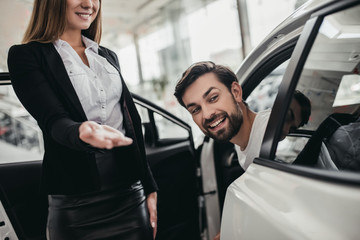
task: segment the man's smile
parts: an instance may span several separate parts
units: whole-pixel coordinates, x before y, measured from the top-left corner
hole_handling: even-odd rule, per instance
[[[221,117],[220,119],[218,119],[211,124],[209,124],[209,128],[213,129],[217,127],[223,122],[225,122],[223,121],[227,118],[225,116]]]
[[[226,120],[228,117],[229,116],[225,113],[219,113],[221,114],[214,115],[210,118],[209,119],[205,119],[203,126],[206,131],[209,132],[213,132],[213,133],[217,132],[225,127],[226,121]]]

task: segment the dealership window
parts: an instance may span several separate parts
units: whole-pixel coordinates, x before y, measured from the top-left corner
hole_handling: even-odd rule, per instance
[[[246,1],[250,31],[250,39],[252,47],[256,47],[277,25],[283,21],[292,13],[299,7],[308,0],[273,0],[269,1],[263,0],[237,0],[240,1]],[[281,6],[281,11],[279,11],[279,6]]]
[[[41,160],[44,151],[43,147],[42,134],[36,122],[20,103],[15,96],[15,94],[11,86],[0,85],[0,164],[20,161]]]

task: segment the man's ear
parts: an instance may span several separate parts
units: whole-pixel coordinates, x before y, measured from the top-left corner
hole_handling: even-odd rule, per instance
[[[242,89],[238,82],[233,82],[231,88],[231,93],[232,93],[234,97],[237,102],[242,102]]]

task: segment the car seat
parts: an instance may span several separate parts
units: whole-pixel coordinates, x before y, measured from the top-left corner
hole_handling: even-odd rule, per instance
[[[327,139],[325,143],[328,149],[329,149],[329,153],[334,162],[339,169],[340,170],[347,170],[359,172],[360,170],[360,116],[356,121],[342,126],[337,129],[331,137]]]
[[[295,165],[309,166],[312,167],[333,170],[338,170],[338,168],[333,161],[327,148],[325,144],[335,131],[340,127],[356,120],[356,117],[350,114],[342,113],[333,113],[326,118],[319,126],[313,134],[307,143],[304,148],[299,154],[293,163]]]

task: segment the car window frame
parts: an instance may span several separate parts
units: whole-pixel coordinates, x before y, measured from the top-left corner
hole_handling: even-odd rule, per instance
[[[282,127],[284,123],[287,110],[289,107],[291,99],[300,78],[304,65],[311,50],[314,42],[318,34],[321,25],[325,17],[329,15],[360,4],[358,0],[351,0],[336,3],[318,11],[312,14],[310,18],[306,23],[300,36],[297,42],[288,66],[286,70],[278,91],[265,133],[259,156],[253,163],[277,169],[286,172],[306,177],[344,184],[356,185],[360,185],[360,174],[356,173],[339,171],[338,172],[299,166],[281,163],[274,161],[278,142],[280,138]]]
[[[153,136],[152,143],[153,147],[165,146],[183,142],[189,141],[192,149],[195,150],[195,146],[191,126],[187,123],[181,119],[174,115],[168,112],[152,102],[134,93],[131,93],[134,103],[146,109],[148,114],[149,122],[149,126],[151,130]],[[157,114],[165,119],[170,122],[180,127],[186,131],[188,135],[187,137],[161,138],[158,133],[158,127],[155,119],[154,114]]]
[[[257,86],[275,69],[283,63],[290,59],[292,54],[298,38],[295,38],[278,48],[270,55],[265,58],[261,62],[244,81],[241,85],[243,92],[243,99],[246,100]]]
[[[3,85],[11,85],[11,82],[10,77],[8,72],[0,72],[0,86]]]

